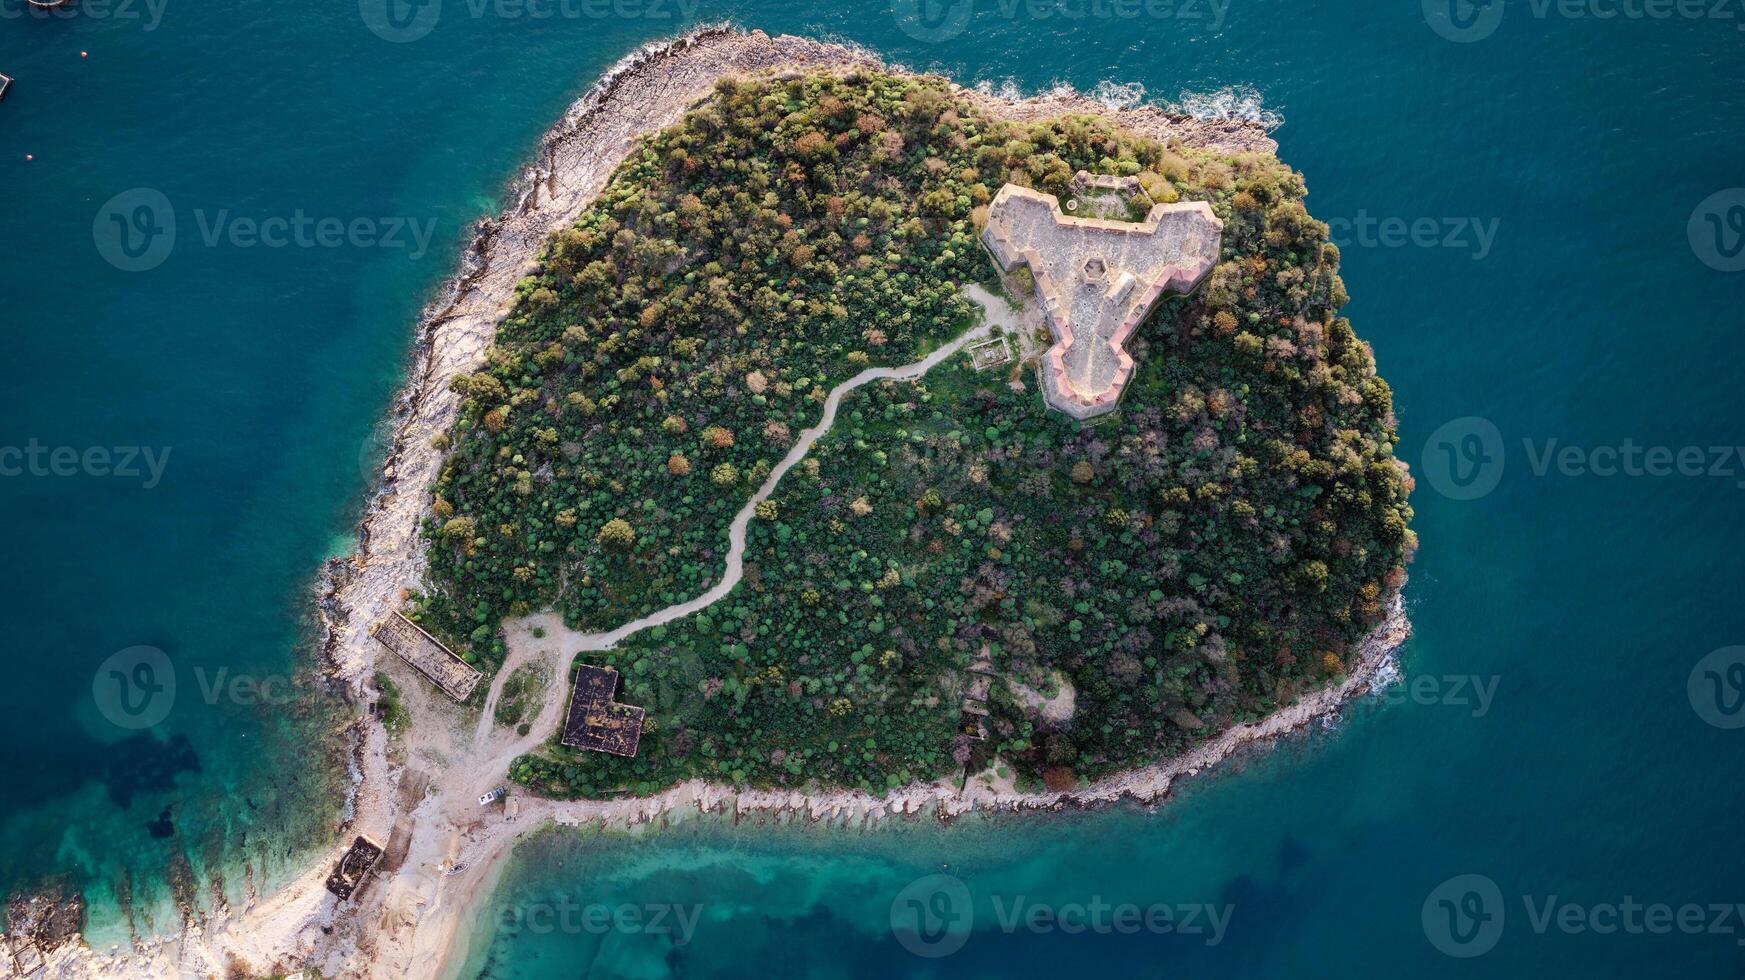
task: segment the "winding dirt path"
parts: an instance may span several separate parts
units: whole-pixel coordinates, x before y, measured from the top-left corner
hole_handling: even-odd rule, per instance
[[[743,577],[747,532],[758,504],[770,497],[786,473],[801,461],[833,425],[842,400],[851,391],[878,380],[915,380],[961,350],[967,343],[989,335],[993,326],[1010,318],[1005,303],[981,287],[971,285],[963,292],[984,309],[984,322],[955,338],[919,361],[897,367],[868,368],[833,388],[827,397],[819,423],[802,431],[795,443],[733,519],[729,529],[729,545],[725,574],[717,583],[697,597],[665,608],[606,632],[586,633],[545,622],[548,640],[572,652],[607,650],[639,631],[696,613],[727,596]],[[494,706],[506,674],[499,670],[487,703]]]
[[[435,804],[453,822],[460,826],[472,817],[477,798],[506,780],[508,768],[517,757],[537,749],[561,723],[568,694],[567,665],[576,653],[611,649],[634,633],[699,612],[730,594],[743,577],[748,528],[758,505],[772,495],[783,478],[832,428],[844,397],[856,389],[880,380],[910,381],[920,378],[973,341],[986,337],[1011,314],[1005,303],[979,286],[967,286],[964,294],[983,309],[983,321],[918,361],[903,366],[867,368],[830,390],[818,423],[802,431],[791,448],[736,514],[730,526],[725,572],[718,582],[698,596],[604,632],[579,632],[565,626],[560,615],[550,611],[504,623],[509,654],[492,680],[466,756],[449,766]],[[509,678],[521,667],[542,662],[550,670],[539,712],[524,735],[515,738],[495,725],[495,711]]]
[[[979,287],[970,287],[965,294],[984,309],[983,321],[913,364],[865,369],[830,390],[818,423],[802,431],[795,443],[736,514],[729,528],[730,545],[722,578],[702,594],[605,632],[580,632],[566,628],[557,612],[547,612],[504,623],[510,653],[493,679],[467,749],[461,758],[452,759],[436,778],[436,790],[418,803],[411,817],[423,830],[413,837],[405,871],[384,885],[390,917],[412,927],[376,959],[378,976],[383,966],[412,975],[437,975],[456,966],[455,943],[458,921],[489,891],[505,855],[519,834],[560,816],[562,804],[527,796],[522,819],[509,825],[478,804],[479,796],[505,782],[513,760],[540,747],[561,724],[569,692],[566,667],[576,653],[609,649],[634,633],[698,612],[728,595],[743,578],[748,529],[758,504],[771,496],[783,478],[832,428],[845,395],[876,380],[917,380],[1004,321],[1006,304]],[[495,726],[494,715],[506,684],[517,668],[543,663],[550,672],[539,712],[524,736]]]
[[[833,391],[819,425],[807,431],[731,527],[732,553],[725,578],[702,596],[604,634],[571,634],[552,616],[494,678],[481,719],[465,719],[434,697],[414,699],[415,723],[401,755],[381,724],[360,711],[354,756],[356,790],[345,808],[345,835],[272,894],[188,918],[179,934],[99,951],[76,941],[49,950],[47,975],[57,980],[158,980],[227,974],[240,962],[263,974],[312,967],[333,978],[435,977],[466,952],[454,943],[461,915],[485,900],[509,846],[522,832],[547,822],[634,826],[677,807],[794,810],[814,819],[867,819],[937,807],[943,816],[973,806],[1055,806],[1055,797],[967,799],[952,786],[919,785],[877,798],[850,791],[809,798],[797,793],[744,792],[694,781],[649,798],[557,802],[527,797],[518,822],[480,808],[476,795],[497,784],[510,763],[559,725],[567,688],[560,671],[575,651],[605,649],[638,630],[697,611],[730,592],[741,576],[745,534],[756,505],[829,428],[845,392],[874,380],[917,378],[983,332],[963,336],[915,365],[863,372]],[[334,677],[350,685],[360,704],[370,703],[378,650],[367,629],[401,604],[403,590],[418,586],[427,570],[420,527],[442,459],[429,438],[450,428],[460,406],[446,379],[477,368],[544,242],[588,207],[641,137],[676,121],[727,76],[791,72],[887,70],[873,55],[836,44],[716,25],[643,47],[619,62],[552,127],[514,192],[515,202],[503,215],[481,223],[456,276],[421,318],[416,359],[392,415],[395,448],[360,522],[357,553],[329,564],[321,606],[328,637],[323,652]],[[1114,110],[1062,89],[1030,99],[1009,99],[954,87],[956,93],[990,114],[1026,121],[1092,112],[1149,137],[1232,153],[1277,150],[1263,128],[1238,121],[1201,121],[1145,106]],[[322,883],[353,835],[411,843],[398,869],[387,869],[350,903],[336,903]],[[544,663],[552,675],[528,737],[494,729],[494,712],[507,679],[518,666]],[[972,286],[967,293],[989,310],[989,323],[1011,322],[1007,304]],[[1160,794],[1168,779],[1113,785],[1109,792]]]

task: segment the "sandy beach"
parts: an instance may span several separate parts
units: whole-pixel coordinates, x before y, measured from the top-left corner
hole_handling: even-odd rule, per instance
[[[458,273],[424,315],[408,380],[394,407],[394,449],[358,528],[358,552],[325,568],[321,596],[329,668],[361,707],[373,701],[378,667],[399,678],[414,725],[400,741],[360,708],[355,728],[355,786],[341,835],[294,882],[274,893],[188,920],[178,935],[126,949],[95,951],[75,940],[43,952],[38,978],[228,976],[234,968],[256,975],[315,968],[328,978],[444,977],[464,960],[466,917],[487,898],[517,837],[546,824],[635,828],[682,809],[724,813],[791,812],[815,820],[871,827],[886,819],[949,819],[967,812],[1035,810],[1162,800],[1178,779],[1201,773],[1245,746],[1278,738],[1330,714],[1369,688],[1411,629],[1396,594],[1384,622],[1355,649],[1345,678],[1262,720],[1231,728],[1179,758],[1067,792],[1025,793],[975,780],[960,792],[954,782],[911,785],[879,798],[855,791],[806,795],[687,782],[651,797],[557,802],[518,793],[516,818],[478,805],[478,795],[502,783],[513,759],[543,743],[560,722],[566,690],[559,672],[577,650],[620,639],[631,627],[586,637],[568,632],[554,614],[530,617],[507,625],[509,655],[479,709],[458,707],[386,657],[367,631],[424,581],[425,565],[418,529],[441,458],[430,439],[450,428],[460,407],[446,380],[477,368],[544,240],[586,209],[641,136],[672,124],[727,75],[884,68],[867,52],[803,38],[708,28],[676,40],[647,46],[622,61],[571,107],[543,140],[500,217],[481,222]],[[1201,121],[1143,105],[1112,109],[1076,93],[1057,91],[1026,101],[960,88],[960,94],[993,113],[1029,120],[1073,112],[1099,112],[1142,134],[1228,152],[1277,150],[1261,126],[1232,120]],[[354,835],[384,843],[387,852],[373,880],[349,903],[338,903],[322,883]],[[491,724],[505,681],[516,669],[530,666],[547,674],[545,694],[525,736]],[[666,612],[678,616],[727,592],[736,577],[729,575],[703,596]],[[912,365],[846,383],[831,397],[875,377],[901,378]],[[778,468],[760,493],[767,494],[784,471]],[[803,457],[808,438],[785,465]]]

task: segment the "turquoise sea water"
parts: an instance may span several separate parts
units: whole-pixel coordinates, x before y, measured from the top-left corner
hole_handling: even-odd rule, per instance
[[[63,872],[90,891],[100,940],[161,927],[177,880],[272,878],[338,823],[343,774],[306,744],[332,745],[333,698],[302,678],[310,580],[323,557],[342,552],[365,488],[372,431],[398,382],[417,310],[560,109],[633,45],[706,19],[849,39],[908,65],[1032,91],[1056,83],[1140,82],[1154,99],[1249,86],[1281,118],[1281,155],[1308,176],[1311,209],[1343,239],[1350,314],[1394,387],[1424,545],[1407,592],[1418,634],[1403,654],[1407,686],[1352,710],[1347,724],[1188,790],[1153,815],[1129,810],[872,835],[702,821],[630,841],[553,833],[524,849],[478,923],[465,977],[1026,975],[1098,968],[1148,976],[1741,976],[1745,922],[1706,909],[1745,901],[1745,859],[1738,846],[1742,682],[1719,649],[1745,642],[1739,556],[1745,536],[1745,460],[1727,476],[1602,476],[1609,446],[1706,447],[1745,444],[1739,369],[1745,346],[1745,272],[1726,271],[1745,213],[1745,171],[1745,10],[1703,5],[1719,17],[1597,17],[1623,4],[1552,8],[1518,0],[1448,18],[1416,2],[1128,4],[569,4],[542,18],[517,5],[444,0],[434,21],[385,22],[359,3],[93,6],[52,21],[0,0],[0,70],[19,79],[0,113],[0,449],[41,447],[40,465],[0,477],[8,544],[0,581],[11,673],[0,697],[13,785],[0,804],[0,886]],[[1221,939],[1156,929],[1064,932],[1002,921],[1015,907],[1073,917],[1097,903],[1230,911]],[[529,911],[577,907],[697,909],[688,939],[642,927],[538,929]],[[365,225],[334,247],[250,243],[250,223],[301,216]],[[1705,907],[1701,928],[1628,929],[1628,904]],[[151,448],[162,474],[106,475],[91,448]],[[135,189],[157,190],[177,219],[173,249],[145,247],[155,214]],[[917,957],[892,930],[893,913],[958,951]],[[387,42],[365,25],[406,24],[416,40]],[[81,454],[54,476],[53,447]]]

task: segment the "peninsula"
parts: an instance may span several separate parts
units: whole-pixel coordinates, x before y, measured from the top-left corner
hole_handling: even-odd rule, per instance
[[[330,850],[284,890],[189,920],[179,936],[112,952],[12,935],[7,951],[54,977],[271,976],[312,969],[327,977],[438,977],[464,958],[463,916],[486,895],[517,836],[550,823],[628,828],[679,809],[790,812],[847,823],[1161,799],[1178,779],[1311,723],[1365,690],[1409,631],[1399,599],[1414,542],[1388,387],[1345,317],[1338,251],[1301,203],[1306,190],[1261,127],[1140,107],[1114,110],[1062,91],[1019,102],[890,68],[863,52],[807,39],[713,28],[644,49],[615,68],[549,132],[504,216],[481,223],[462,271],[426,315],[388,463],[350,559],[330,563],[323,602],[331,670],[355,694],[357,788]]]

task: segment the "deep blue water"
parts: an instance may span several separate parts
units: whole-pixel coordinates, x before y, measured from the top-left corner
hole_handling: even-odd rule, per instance
[[[1394,389],[1423,545],[1408,592],[1418,633],[1405,652],[1407,691],[1357,709],[1347,725],[1192,789],[1154,815],[1124,812],[878,837],[700,824],[634,842],[543,839],[508,873],[499,901],[512,911],[568,894],[581,904],[701,906],[689,943],[643,930],[503,931],[487,911],[466,974],[521,978],[640,975],[1004,976],[1094,968],[1148,976],[1543,975],[1737,977],[1745,972],[1745,920],[1661,934],[1534,925],[1549,895],[1603,928],[1611,905],[1745,903],[1745,858],[1737,844],[1744,685],[1720,649],[1745,642],[1739,554],[1745,539],[1745,460],[1730,456],[1731,475],[1601,476],[1613,447],[1706,447],[1744,444],[1745,258],[1732,259],[1745,217],[1745,188],[1745,8],[1704,6],[1731,18],[1571,17],[1524,0],[1450,21],[1413,2],[1016,5],[977,0],[965,21],[903,3],[570,6],[553,18],[447,0],[427,37],[390,44],[354,2],[100,7],[47,21],[0,0],[0,71],[19,79],[0,109],[0,321],[0,507],[9,520],[0,592],[12,672],[0,695],[13,787],[0,801],[0,886],[62,871],[93,891],[93,921],[117,937],[116,883],[161,912],[175,855],[203,873],[278,875],[338,821],[339,786],[307,744],[330,727],[331,698],[307,683],[289,703],[277,695],[301,665],[310,578],[324,556],[342,551],[366,484],[371,433],[399,380],[415,314],[542,132],[572,98],[633,45],[705,19],[854,40],[898,62],[998,84],[1141,82],[1152,99],[1249,86],[1281,117],[1281,155],[1308,177],[1311,209],[1343,238],[1350,314]],[[1232,909],[1220,943],[1155,931],[1067,934],[1001,926],[1017,895],[1060,913],[1093,901]],[[914,957],[892,933],[891,909],[932,908],[942,862],[962,881],[975,930],[949,958]],[[249,223],[303,214],[389,234],[398,218],[431,231],[428,245],[248,245]],[[177,217],[174,249],[128,257],[105,202],[140,188],[158,191]],[[91,448],[152,448],[161,476],[96,475]],[[177,679],[174,699],[145,702],[127,683]],[[73,476],[54,476],[53,446],[81,454]],[[270,682],[266,699],[222,687],[237,676]],[[1535,473],[1535,458],[1574,446],[1573,463]],[[144,247],[148,220],[124,244]]]

